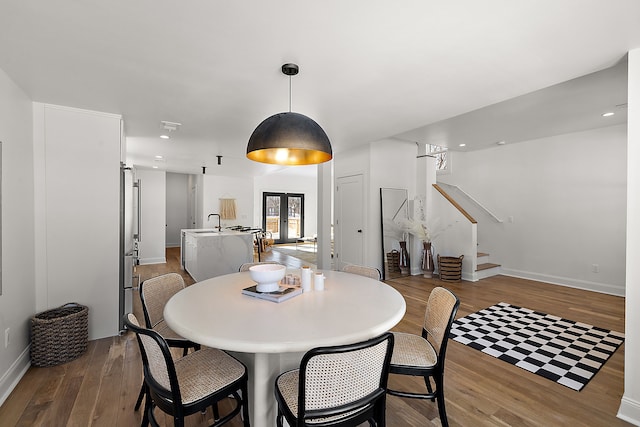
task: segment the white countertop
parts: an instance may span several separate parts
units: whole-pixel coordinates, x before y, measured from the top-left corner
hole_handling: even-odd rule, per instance
[[[220,231],[216,229],[183,229],[182,232],[192,235],[195,237],[213,237],[222,236],[245,235],[250,235],[250,233],[234,230],[226,230],[224,229]]]

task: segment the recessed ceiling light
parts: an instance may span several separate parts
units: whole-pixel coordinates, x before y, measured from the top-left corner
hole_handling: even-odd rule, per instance
[[[158,159],[163,159],[163,156],[161,155],[156,155],[155,158]]]
[[[158,169],[158,166],[154,166],[151,168],[155,169]]]
[[[616,113],[613,112],[606,112],[602,114],[603,117],[607,117],[612,116]]]
[[[495,144],[500,145],[504,145],[507,143],[503,140],[499,141]]]
[[[163,135],[165,134],[159,136],[161,137],[159,138],[163,139],[167,139],[171,138],[167,135]]]
[[[463,143],[458,145],[460,146],[458,147],[464,147],[467,145]]]

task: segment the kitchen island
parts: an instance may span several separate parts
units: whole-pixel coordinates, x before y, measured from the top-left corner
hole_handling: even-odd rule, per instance
[[[196,282],[226,274],[238,272],[240,266],[244,263],[253,261],[253,234],[240,231],[209,229],[181,229],[181,267],[190,274]]]

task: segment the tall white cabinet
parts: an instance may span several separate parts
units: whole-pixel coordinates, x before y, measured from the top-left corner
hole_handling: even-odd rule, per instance
[[[36,226],[36,305],[38,312],[70,302],[76,302],[89,307],[89,340],[118,334],[119,246],[119,193],[121,149],[121,116],[117,115],[38,103],[34,103],[34,138]]]

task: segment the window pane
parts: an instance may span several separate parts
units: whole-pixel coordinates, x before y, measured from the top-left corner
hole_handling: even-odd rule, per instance
[[[447,148],[441,146],[426,144],[427,152],[435,157],[436,161],[437,171],[442,171],[447,170],[448,164]]]
[[[280,232],[279,228],[280,222],[280,196],[266,196],[266,231],[271,232],[271,237],[275,240],[279,240],[280,236]]]
[[[447,168],[447,151],[436,154],[436,160],[437,170],[446,170]]]
[[[288,196],[288,238],[301,238],[301,222],[302,218],[301,214],[302,202],[302,198],[298,196]]]

